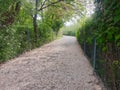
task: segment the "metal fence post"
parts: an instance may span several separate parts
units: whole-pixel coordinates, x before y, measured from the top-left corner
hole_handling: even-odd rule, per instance
[[[86,54],[86,44],[84,40],[84,54]]]
[[[94,50],[93,61],[94,61],[93,64],[94,71],[95,71],[96,65],[96,37],[94,40]]]

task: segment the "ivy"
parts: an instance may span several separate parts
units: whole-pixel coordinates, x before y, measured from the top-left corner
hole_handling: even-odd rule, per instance
[[[92,46],[93,47],[93,41],[95,37],[97,40],[97,56],[96,56],[99,62],[97,62],[97,70],[100,72],[98,72],[101,77],[104,81],[105,79],[107,80],[103,82],[106,82],[109,87],[113,90],[118,90],[120,87],[118,84],[120,83],[120,73],[118,73],[120,70],[120,51],[119,47],[120,49],[120,5],[119,0],[96,0],[96,10],[92,17],[91,18],[90,16],[91,20],[89,18],[84,22],[83,22],[81,22],[86,24],[83,25],[82,24],[81,28],[79,28],[77,36],[78,40],[83,47],[84,43],[88,44],[87,45],[86,47],[88,51],[86,51],[89,58],[92,50],[93,52],[93,48],[92,48],[88,48]],[[103,70],[100,68],[104,68],[104,75],[102,76],[102,75],[103,73],[101,73]],[[104,62],[101,62],[101,60],[104,60]],[[89,22],[87,23],[86,23],[85,22]],[[103,53],[98,53],[101,52]],[[108,76],[110,75],[111,77]],[[101,57],[98,57],[99,56]],[[110,85],[112,86],[109,86]]]

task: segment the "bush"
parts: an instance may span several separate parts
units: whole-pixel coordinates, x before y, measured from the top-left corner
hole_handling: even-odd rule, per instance
[[[77,32],[77,38],[80,43],[81,44],[83,49],[87,49],[85,50],[84,50],[86,55],[90,58],[92,63],[93,63],[93,56],[94,48],[93,50],[94,44],[93,40],[96,38],[97,42],[96,60],[96,72],[100,75],[102,79],[111,89],[112,90],[118,90],[120,87],[120,72],[119,74],[120,68],[117,67],[120,67],[120,54],[119,56],[120,50],[120,14],[119,8],[120,10],[120,5],[118,2],[118,0],[113,1],[111,0],[98,0],[100,1],[95,1],[97,2],[96,5],[98,6],[95,13],[94,13],[92,17],[87,19],[81,23],[80,22],[81,26]]]
[[[16,32],[15,28],[11,27],[6,27],[8,28],[5,28],[1,30],[0,31],[0,43],[1,41],[0,46],[0,63],[7,60],[12,58],[16,56],[18,51],[19,51],[20,47],[20,43],[18,39],[16,37]]]
[[[46,43],[47,43],[55,39],[55,32],[54,34],[53,29],[46,24],[45,23],[41,23],[38,28],[38,34],[39,32],[38,36],[39,34],[38,38],[39,36],[38,42],[38,46],[43,44]]]
[[[40,27],[38,29],[38,39],[37,43],[35,42],[33,41],[35,41],[33,28],[32,27],[24,26],[13,26],[7,27],[1,30],[0,31],[0,43],[1,41],[0,46],[0,63],[4,62],[10,59],[15,57],[24,52],[32,49],[36,47],[38,47],[55,39],[55,35],[52,29],[47,25],[43,23],[41,23]]]

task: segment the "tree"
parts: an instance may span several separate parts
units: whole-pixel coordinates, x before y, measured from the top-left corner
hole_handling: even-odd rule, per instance
[[[0,8],[1,14],[0,12],[0,17],[2,17],[0,20],[0,28],[4,27],[4,26],[13,24],[15,20],[15,19],[18,14],[20,10],[21,4],[21,2],[17,0],[14,2],[12,1],[14,0],[8,1],[8,4],[3,5],[5,4],[1,5],[1,10]],[[5,1],[0,2],[3,3],[5,3]],[[8,7],[5,7],[6,6]]]
[[[45,12],[43,10],[45,9],[52,6],[55,6],[57,4],[61,2],[68,3],[74,0],[66,0],[65,2],[64,0],[55,0],[53,1],[53,0],[51,1],[51,0],[48,1],[48,0],[41,1],[41,2],[38,0],[35,1],[35,9],[34,9],[34,14],[32,15],[33,16],[33,27],[34,27],[34,33],[35,33],[35,41],[37,41],[37,33],[38,31],[37,31],[37,14],[38,14],[38,12]],[[56,22],[58,27],[59,27],[58,24],[61,26],[60,23],[58,23],[58,21]],[[38,3],[41,3],[41,4],[38,4]],[[59,31],[56,29],[56,31]],[[39,6],[40,8],[38,8]],[[65,6],[65,4],[64,5]],[[67,4],[66,4],[67,5]],[[59,7],[60,8],[60,7]],[[65,9],[65,8],[64,9]],[[54,27],[53,28],[54,28]],[[57,27],[56,27],[57,28]]]
[[[43,17],[44,20],[43,21],[47,23],[53,30],[56,34],[57,37],[57,35],[59,30],[63,25],[65,21],[69,19],[70,15],[71,17],[72,15],[70,11],[71,11],[71,6],[66,4],[62,2],[61,2],[57,4],[48,8],[47,9],[44,14],[44,19]]]

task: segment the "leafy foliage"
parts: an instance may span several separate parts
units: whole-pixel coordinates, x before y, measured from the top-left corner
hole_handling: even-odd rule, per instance
[[[15,57],[24,52],[40,46],[57,38],[59,35],[60,28],[63,26],[64,22],[68,20],[73,14],[73,9],[74,7],[70,5],[74,0],[0,0],[0,18],[1,16],[0,20],[0,62],[1,63],[14,57]]]
[[[120,88],[119,84],[120,78],[120,72],[119,74],[120,68],[117,67],[120,67],[120,54],[119,56],[120,50],[120,30],[120,11],[119,12],[120,7],[119,0],[100,0],[96,0],[96,10],[94,15],[89,20],[89,18],[83,22],[81,27],[78,31],[77,36],[79,42],[80,42],[83,46],[85,42],[87,46],[88,53],[86,52],[89,57],[91,58],[93,56],[89,55],[93,52],[89,52],[94,50],[92,49],[94,48],[88,48],[92,46],[93,47],[93,41],[95,37],[97,40],[97,69],[99,74],[112,90],[117,90]]]
[[[77,31],[78,30],[80,26],[79,27],[79,23],[77,23],[67,26],[62,27],[61,30],[63,31],[63,35],[75,36]]]

